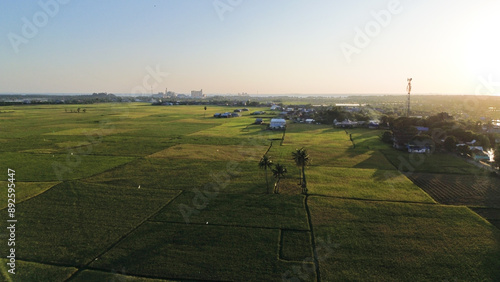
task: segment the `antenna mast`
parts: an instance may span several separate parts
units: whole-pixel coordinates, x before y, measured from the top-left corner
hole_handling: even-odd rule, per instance
[[[407,117],[410,117],[410,100],[411,84],[412,78],[407,78],[408,83],[407,88],[408,93],[407,106]]]

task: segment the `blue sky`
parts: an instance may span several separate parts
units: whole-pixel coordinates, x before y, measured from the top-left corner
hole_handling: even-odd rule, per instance
[[[494,0],[465,1],[447,1],[373,0],[369,1],[219,0],[121,1],[63,0],[41,0],[37,1],[0,1],[0,8],[0,93],[88,93],[97,92],[126,93],[158,92],[167,89],[181,94],[200,88],[206,93],[291,94],[323,94],[374,93],[405,94],[406,77],[413,77],[413,93],[474,94],[480,88],[481,94],[497,94],[499,89],[495,82],[500,80],[500,40],[498,34],[500,4]],[[489,90],[480,86],[489,81]],[[37,31],[30,30],[26,25],[33,25]]]

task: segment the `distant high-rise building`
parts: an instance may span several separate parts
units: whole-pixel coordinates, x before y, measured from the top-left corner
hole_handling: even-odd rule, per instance
[[[194,91],[196,90],[191,91],[191,97],[194,98],[203,98],[206,96],[203,94],[203,90],[202,89],[199,91]]]

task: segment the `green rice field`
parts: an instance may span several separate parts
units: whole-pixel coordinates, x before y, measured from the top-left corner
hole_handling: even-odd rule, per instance
[[[143,103],[79,105],[87,112],[71,113],[69,105],[29,105],[4,107],[0,117],[0,183],[3,187],[0,205],[2,218],[0,226],[1,281],[360,281],[500,281],[500,230],[467,205],[444,203],[433,198],[417,185],[409,173],[442,174],[483,177],[482,171],[460,159],[438,154],[415,157],[395,150],[380,141],[381,130],[349,129],[356,144],[354,149],[345,130],[326,125],[289,123],[283,140],[283,132],[266,130],[266,125],[253,125],[256,117],[249,114],[263,108],[251,108],[236,118],[213,118],[214,113],[233,111],[233,107],[205,106],[154,106]],[[8,274],[8,204],[7,199],[8,169],[15,170],[15,251],[16,275]],[[280,194],[267,194],[266,172],[258,167],[259,160],[266,152],[273,162],[285,165],[289,171],[280,182]],[[303,146],[313,160],[306,169],[308,194],[301,194],[299,169],[290,154]],[[269,172],[270,186],[275,183]]]

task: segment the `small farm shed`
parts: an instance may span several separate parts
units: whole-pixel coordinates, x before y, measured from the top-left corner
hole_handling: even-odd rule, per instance
[[[286,121],[285,119],[281,119],[275,118],[276,119],[271,119],[270,124],[270,129],[284,129],[286,126]]]

